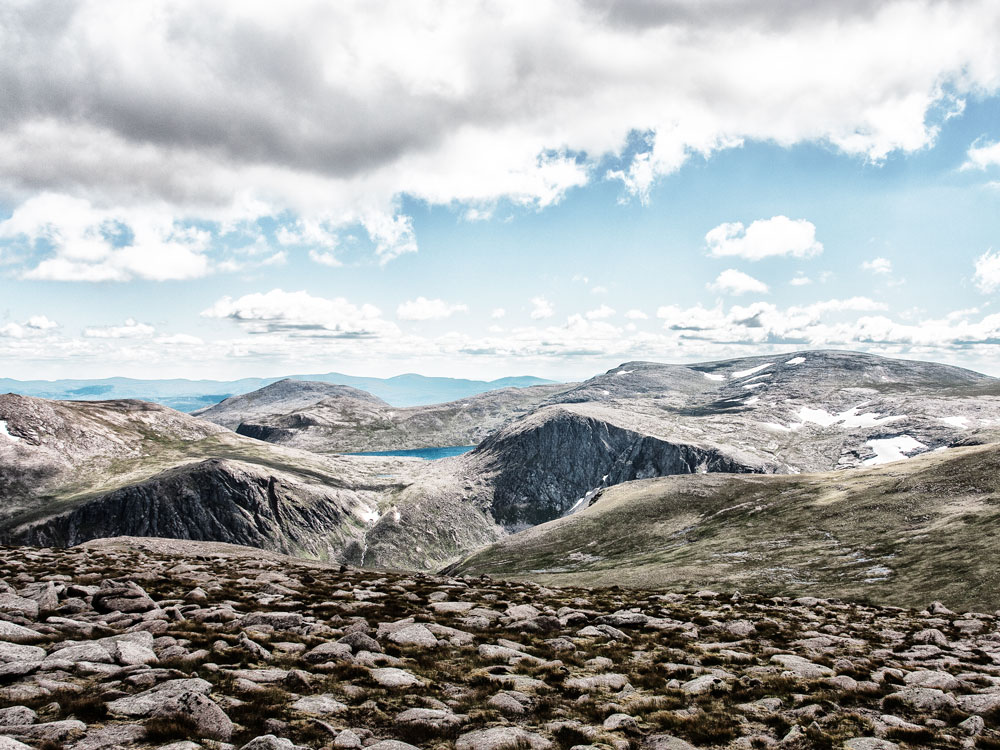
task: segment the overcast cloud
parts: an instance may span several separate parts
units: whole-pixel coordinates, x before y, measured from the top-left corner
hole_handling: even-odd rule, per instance
[[[874,172],[895,157],[917,157],[934,149],[947,122],[1000,91],[1000,2],[977,1],[534,0],[530,3],[446,0],[328,2],[46,0],[0,3],[0,273],[7,284],[120,290],[177,284],[170,306],[185,310],[185,326],[175,325],[168,309],[146,310],[143,294],[120,292],[113,312],[69,323],[57,291],[0,312],[0,355],[15,361],[207,362],[241,358],[285,363],[327,353],[412,363],[414,357],[531,358],[673,358],[751,353],[746,347],[860,346],[912,355],[960,352],[974,360],[998,339],[996,315],[986,311],[929,312],[927,295],[889,305],[880,294],[912,280],[908,234],[895,244],[870,226],[860,229],[789,208],[782,193],[690,217],[678,215],[656,252],[677,256],[675,295],[695,288],[703,301],[633,295],[629,282],[580,265],[601,255],[589,247],[550,248],[544,224],[523,244],[526,282],[497,299],[490,253],[513,252],[492,238],[490,226],[558,210],[573,191],[605,189],[611,205],[675,215],[653,196],[684,167],[760,145],[788,150],[803,143]],[[1000,290],[999,242],[957,234],[956,248],[948,247],[950,286],[980,297]],[[956,178],[1000,185],[1000,133],[988,132],[988,111],[946,170]],[[453,211],[455,226],[483,228],[462,250],[421,246],[418,210]],[[374,283],[357,292],[335,274],[363,266],[381,282],[390,270],[435,253],[454,253],[431,272],[395,281],[391,297]],[[623,243],[603,248],[604,265],[630,267],[642,243],[624,236],[648,214],[619,219]],[[828,294],[824,287],[838,265],[870,286]],[[565,252],[564,268],[535,276],[535,261],[544,253]],[[477,284],[418,286],[452,272]],[[650,255],[643,255],[633,277],[649,275]],[[820,303],[784,298],[808,289]],[[559,275],[585,282],[566,293]],[[902,210],[885,226],[907,229]],[[850,248],[863,246],[864,255],[841,262]],[[942,269],[929,263],[916,271],[934,277]],[[297,271],[271,281],[285,266]]]

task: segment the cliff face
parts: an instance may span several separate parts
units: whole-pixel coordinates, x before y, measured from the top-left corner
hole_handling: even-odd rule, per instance
[[[601,489],[635,479],[702,472],[757,473],[774,471],[774,465],[743,460],[718,448],[672,442],[620,427],[605,421],[556,408],[537,419],[515,424],[484,441],[466,460],[466,472],[471,475],[480,472],[488,475],[489,508],[497,522],[512,529],[543,523],[582,507]]]
[[[123,487],[35,523],[28,523],[2,534],[4,542],[42,546],[71,546],[91,539],[127,535],[223,542],[256,547],[298,556],[341,560],[351,543],[363,538],[366,524],[358,517],[359,499],[356,493],[323,486],[309,486],[285,474],[266,471],[245,462],[213,459],[171,470],[140,483]]]

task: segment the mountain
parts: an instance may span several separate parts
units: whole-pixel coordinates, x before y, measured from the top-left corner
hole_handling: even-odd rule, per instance
[[[308,557],[364,563],[366,536],[373,522],[393,497],[418,480],[423,461],[326,457],[272,445],[237,435],[222,427],[157,405],[138,401],[76,402],[50,401],[8,394],[0,397],[0,539],[6,543],[67,546],[98,537],[130,535],[171,537],[243,544]],[[447,560],[498,537],[500,532],[481,510],[459,501],[448,507],[449,494],[438,497],[440,523],[454,526],[438,536],[428,533],[421,537],[423,548],[435,559]]]
[[[304,381],[284,379],[248,393],[230,397],[215,405],[196,410],[192,414],[235,431],[245,421],[261,419],[276,413],[290,413],[329,399],[341,399],[381,407],[390,407],[386,402],[367,392],[352,387],[315,381]]]
[[[240,436],[205,420],[139,401],[57,402],[14,396],[0,397],[0,539],[64,545],[94,537],[134,534],[230,541],[379,568],[433,569],[449,564],[510,533],[581,511],[604,490],[634,480],[681,474],[704,474],[705,487],[722,474],[797,475],[878,464],[956,446],[1000,441],[1000,385],[995,379],[954,367],[841,352],[803,352],[798,354],[688,365],[629,363],[580,384],[496,393],[462,402],[410,410],[408,419],[377,421],[387,408],[373,399],[339,395],[302,408],[313,420],[272,425],[288,431],[289,443],[326,451],[336,441],[354,447],[388,447],[376,440],[472,441],[497,424],[472,453],[438,461],[326,455]],[[284,384],[271,391],[262,408],[303,396],[325,395],[321,387]]]
[[[281,380],[304,380],[344,385],[368,392],[396,406],[407,406],[437,403],[459,399],[496,389],[540,385],[552,382],[534,377],[507,377],[489,381],[483,381],[407,374],[384,379],[352,376],[339,373],[327,373],[267,378],[247,378],[229,381],[173,379],[151,380],[124,378],[19,381],[0,377],[0,391],[57,400],[88,400],[139,399],[162,404],[181,411],[195,411],[218,403],[231,396],[249,393]]]
[[[624,365],[555,395],[531,413],[502,427],[459,461],[459,473],[478,488],[476,500],[490,507],[493,517],[511,531],[555,519],[579,507],[597,491],[622,482],[665,475],[714,472],[796,474],[876,464],[970,441],[989,442],[1000,423],[998,380],[960,368],[843,352],[803,352],[792,355],[751,358],[682,366],[635,362]]]
[[[281,381],[258,391],[229,399],[216,406],[195,413],[202,418],[230,428],[241,434],[269,442],[321,453],[377,451],[477,444],[509,420],[522,416],[565,389],[561,384],[499,389],[444,404],[398,408],[356,389],[302,381]]]
[[[496,575],[536,581],[546,585],[597,586],[619,585],[643,588],[736,590],[768,594],[831,596],[918,607],[935,597],[960,608],[992,611],[1000,607],[1000,576],[994,563],[999,548],[995,531],[1000,525],[1000,444],[946,449],[884,466],[811,474],[758,476],[734,475],[675,476],[629,482],[600,491],[578,512],[515,534],[473,554],[448,572],[463,575]]]

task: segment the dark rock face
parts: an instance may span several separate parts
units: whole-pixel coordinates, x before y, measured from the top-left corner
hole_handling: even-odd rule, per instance
[[[716,448],[674,443],[618,427],[601,420],[567,412],[524,429],[501,431],[484,442],[470,456],[470,460],[493,470],[491,511],[497,522],[509,529],[539,524],[560,517],[605,487],[636,479],[701,472],[762,473],[773,470],[766,466],[740,462]]]
[[[124,487],[33,525],[23,525],[4,534],[4,542],[45,546],[71,546],[91,539],[116,536],[145,536],[233,543],[288,553],[338,559],[350,541],[363,535],[363,530],[353,524],[335,488],[308,487],[238,462],[215,459],[172,470],[135,485]]]
[[[294,432],[290,430],[263,424],[247,423],[241,423],[235,430],[237,434],[267,442],[278,443],[288,442],[294,436]]]

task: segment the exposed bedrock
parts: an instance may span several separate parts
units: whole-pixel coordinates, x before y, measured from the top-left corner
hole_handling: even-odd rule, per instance
[[[16,527],[4,534],[4,542],[45,546],[71,546],[91,539],[116,536],[147,536],[222,542],[258,547],[288,554],[339,560],[350,542],[363,536],[364,528],[351,517],[352,498],[342,497],[343,491],[332,487],[307,486],[238,461],[213,459],[167,471],[146,481],[117,489],[63,512]]]
[[[768,473],[775,471],[775,466],[734,455],[714,446],[677,443],[638,433],[601,420],[561,410],[545,419],[519,423],[488,438],[467,460],[482,471],[491,472],[492,501],[490,507],[497,522],[510,529],[539,524],[560,517],[589,499],[602,488],[632,480],[677,474],[690,474],[699,472]]]

